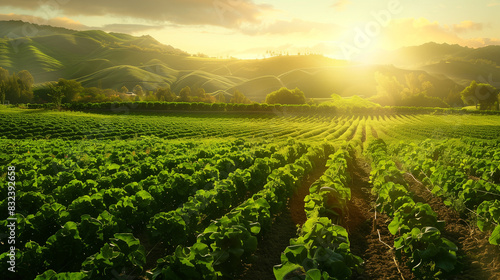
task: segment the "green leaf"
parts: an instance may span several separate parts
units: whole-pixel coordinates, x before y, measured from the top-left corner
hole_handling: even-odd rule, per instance
[[[497,225],[489,239],[489,242],[494,245],[500,245],[500,225]]]
[[[53,278],[53,276],[57,274],[54,270],[48,270],[43,273],[44,274],[39,275],[34,279],[37,280],[48,280]]]
[[[401,221],[399,216],[395,216],[394,218],[388,226],[388,228],[390,232],[392,235],[396,235],[400,227]]]
[[[436,264],[437,267],[447,272],[450,272],[454,270],[456,262],[456,257],[454,254],[448,253],[443,256],[443,254],[439,254],[441,255],[435,260]]]
[[[214,266],[217,265],[224,263],[230,256],[229,252],[225,251],[217,251],[213,253],[214,262],[213,264]]]
[[[457,252],[458,251],[458,247],[454,243],[449,240],[445,238],[441,238],[441,239],[446,246],[448,247],[447,249],[451,251]]]
[[[261,229],[260,223],[256,222],[255,223],[251,223],[250,226],[250,232],[255,235],[259,234],[259,233]]]
[[[238,258],[242,256],[245,251],[243,248],[232,248],[228,250],[229,253],[234,256],[238,257]]]
[[[306,279],[304,280],[322,280],[322,274],[320,270],[318,269],[311,269],[306,272]]]
[[[110,243],[106,243],[101,249],[101,253],[104,258],[106,259],[110,259],[112,258],[114,254],[113,250],[109,244]]]
[[[274,266],[273,268],[273,272],[275,276],[276,280],[280,280],[289,279],[291,278],[288,278],[289,274],[293,273],[296,271],[304,271],[303,267],[297,264],[286,262],[286,263]]]
[[[302,260],[306,258],[308,253],[308,251],[304,244],[300,244],[298,245],[292,245],[287,247],[283,253],[282,258],[282,262],[289,261],[287,262],[298,263],[302,263]]]
[[[112,244],[113,244],[118,247],[120,251],[126,255],[141,248],[140,241],[136,238],[134,237],[132,233],[115,233],[114,238],[110,238]]]
[[[114,163],[109,165],[105,168],[110,171],[115,170],[116,170],[120,169],[120,165]]]
[[[251,253],[255,252],[256,249],[257,251],[258,241],[256,236],[251,236],[247,239],[246,239],[243,245],[245,252]]]
[[[203,243],[197,242],[191,248],[191,252],[194,254],[198,254],[202,256],[205,256],[209,254],[209,249],[208,245],[207,245]]]
[[[56,272],[52,270],[49,270],[44,273],[43,274],[36,277],[35,280],[82,280],[86,278],[87,276],[85,273],[81,272],[71,272],[57,273],[56,275]]]

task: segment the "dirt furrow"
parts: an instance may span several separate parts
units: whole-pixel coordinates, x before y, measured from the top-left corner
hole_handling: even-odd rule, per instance
[[[393,246],[394,238],[389,232],[387,227],[390,221],[385,215],[378,213],[375,220],[375,212],[372,205],[375,199],[371,194],[371,186],[369,182],[369,175],[370,169],[368,163],[363,160],[358,158],[354,163],[353,170],[351,170],[352,177],[351,190],[352,195],[351,200],[348,204],[349,216],[347,217],[345,226],[349,234],[350,244],[352,253],[361,257],[365,262],[363,274],[358,275],[354,275],[353,279],[386,279],[393,280],[402,279],[401,275],[404,275],[405,279],[412,279],[411,273],[405,265],[396,264],[394,257],[394,251],[388,246]]]
[[[306,216],[304,210],[304,197],[309,194],[309,188],[326,170],[326,166],[321,166],[314,171],[301,185],[289,200],[287,207],[283,212],[276,216],[270,231],[266,233],[259,242],[257,250],[253,256],[253,260],[251,264],[245,264],[241,276],[237,279],[246,280],[256,280],[254,279],[270,280],[275,279],[272,266],[281,264],[281,254],[290,244],[289,239],[297,237],[297,232],[298,226],[302,225],[306,220]]]
[[[461,266],[461,270],[453,279],[472,279],[477,280],[500,279],[500,247],[489,244],[487,235],[479,230],[473,221],[469,219],[463,219],[458,212],[451,208],[446,206],[439,197],[435,197],[421,182],[417,180],[410,174],[406,174],[405,179],[409,184],[409,189],[414,195],[414,201],[419,202],[428,203],[437,214],[439,219],[446,222],[442,235],[457,245],[459,249],[458,256],[458,260]]]

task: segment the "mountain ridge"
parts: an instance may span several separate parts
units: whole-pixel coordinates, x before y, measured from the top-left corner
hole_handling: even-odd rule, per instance
[[[38,84],[63,78],[80,80],[82,85],[118,89],[124,86],[131,88],[138,84],[146,90],[154,90],[160,86],[169,86],[175,92],[188,85],[193,88],[202,87],[209,93],[223,93],[230,95],[237,89],[254,101],[263,101],[266,95],[282,86],[293,88],[297,87],[304,91],[308,98],[328,98],[334,93],[343,96],[351,96],[356,95],[368,97],[374,96],[377,90],[374,76],[376,72],[395,77],[403,84],[406,75],[413,72],[424,75],[426,79],[433,83],[434,89],[428,94],[443,99],[453,95],[455,101],[460,91],[473,79],[480,77],[491,77],[500,80],[500,71],[496,65],[500,60],[500,47],[496,46],[474,49],[456,45],[429,43],[420,46],[408,47],[380,56],[376,64],[362,66],[353,62],[337,60],[318,55],[290,56],[286,55],[254,60],[222,59],[196,57],[169,45],[162,44],[152,37],[147,35],[138,37],[127,34],[90,30],[79,31],[49,26],[33,25],[43,35],[11,38],[4,36],[0,41],[0,66],[12,72],[27,70],[31,72]],[[4,35],[8,31],[4,27],[10,27],[13,34],[30,23],[0,21],[0,29]],[[461,72],[441,64],[461,62]]]

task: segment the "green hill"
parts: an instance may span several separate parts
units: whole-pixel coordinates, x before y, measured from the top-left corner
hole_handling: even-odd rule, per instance
[[[104,88],[111,88],[118,89],[124,86],[131,89],[138,84],[147,90],[153,90],[158,87],[163,87],[168,86],[169,82],[167,78],[151,72],[133,66],[125,65],[109,67],[105,69],[97,71],[91,74],[77,79],[79,81],[84,85],[91,87],[101,86]]]
[[[0,21],[0,37],[6,37],[11,39],[25,37],[30,37],[50,35],[61,34],[70,34],[76,31],[59,27],[55,27],[47,25],[39,25],[25,22],[18,20],[12,20],[8,21]]]
[[[150,36],[138,37],[126,34],[112,33],[96,30],[80,31],[37,25],[30,25],[39,31],[31,36],[6,36],[10,32],[20,34],[21,30],[31,24],[18,21],[0,21],[0,29],[4,37],[0,42],[0,66],[12,72],[26,69],[32,73],[37,84],[62,78],[79,80],[85,86],[99,86],[116,89],[125,86],[130,89],[138,84],[147,90],[154,90],[160,86],[169,86],[177,94],[185,85],[194,88],[203,87],[207,93],[230,95],[237,89],[254,101],[263,101],[267,94],[284,86],[290,88],[299,87],[309,98],[326,99],[335,93],[343,97],[353,96],[370,97],[378,92],[374,74],[378,72],[395,78],[404,85],[406,75],[413,73],[424,76],[434,87],[428,91],[428,95],[445,99],[451,96],[456,99],[460,91],[474,79],[482,81],[500,81],[500,69],[496,66],[500,61],[500,45],[476,49],[454,45],[430,43],[379,54],[377,64],[369,65],[361,65],[351,62],[332,59],[320,55],[280,56],[264,59],[242,60],[193,57],[183,51],[161,43]],[[500,85],[492,82],[496,87]]]

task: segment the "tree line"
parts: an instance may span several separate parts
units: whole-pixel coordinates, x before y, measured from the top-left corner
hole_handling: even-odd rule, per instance
[[[404,75],[404,82],[400,82],[396,77],[383,74],[375,71],[376,90],[378,94],[368,99],[374,102],[387,106],[406,106],[429,107],[438,107],[445,108],[450,107],[448,103],[461,106],[460,101],[465,105],[472,105],[481,110],[499,110],[499,89],[487,83],[477,83],[475,80],[471,81],[470,85],[461,91],[459,95],[455,94],[451,92],[445,100],[430,95],[429,92],[435,90],[434,85],[428,80],[424,74],[417,75],[413,72]]]
[[[246,104],[254,103],[242,93],[236,89],[231,96],[223,91],[213,94],[207,94],[203,88],[192,88],[188,86],[181,89],[178,94],[172,91],[169,86],[163,87],[159,87],[152,91],[143,89],[140,85],[136,85],[130,92],[126,86],[122,86],[119,90],[109,89],[103,89],[96,87],[85,87],[78,81],[61,78],[56,82],[49,82],[35,86],[33,76],[26,70],[11,74],[8,70],[0,67],[0,104],[41,103],[53,103],[58,107],[63,103],[69,103],[78,102],[82,103],[111,102],[148,101],[183,102],[203,102],[207,103],[224,102]]]
[[[38,103],[53,103],[59,108],[62,103],[128,102],[137,101],[190,102],[215,103],[229,103],[248,104],[255,103],[238,90],[234,91],[232,95],[222,91],[209,94],[201,87],[193,88],[185,86],[176,94],[169,86],[159,87],[154,90],[144,90],[141,85],[135,85],[131,92],[125,85],[118,90],[82,86],[80,82],[61,78],[56,82],[48,82],[34,87],[34,79],[28,70],[11,73],[7,70],[0,67],[0,98],[1,104]],[[405,75],[403,84],[395,77],[376,72],[374,77],[376,84],[376,94],[368,99],[384,106],[406,106],[429,107],[450,107],[446,102],[437,97],[430,96],[429,92],[434,90],[434,85],[428,80],[424,74],[417,75],[413,72]],[[478,110],[499,110],[498,89],[489,84],[473,82],[460,93],[461,101],[467,105],[475,105]],[[272,92],[266,96],[265,103],[270,104],[306,104],[307,100],[304,93],[299,88],[291,89],[284,87]]]
[[[27,70],[23,70],[17,73],[10,74],[8,70],[0,67],[0,100],[2,105],[7,101],[14,104],[19,103],[25,103],[30,102],[33,98],[33,93],[32,88],[34,84],[34,79],[32,75]]]

